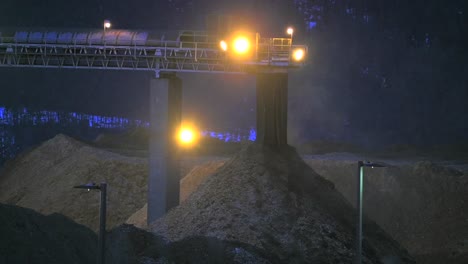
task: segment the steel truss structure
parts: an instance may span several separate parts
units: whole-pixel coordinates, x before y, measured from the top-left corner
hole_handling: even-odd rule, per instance
[[[225,73],[238,73],[255,72],[264,70],[273,71],[286,71],[290,68],[300,67],[303,63],[294,62],[291,58],[291,52],[297,48],[307,49],[302,45],[292,45],[289,38],[262,38],[257,41],[252,54],[246,59],[236,59],[233,55],[221,50],[218,43],[208,38],[203,39],[189,38],[179,38],[173,41],[155,40],[133,41],[116,41],[118,35],[114,31],[110,36],[117,35],[113,40],[106,43],[106,32],[102,33],[101,41],[92,41],[83,37],[96,35],[96,33],[75,33],[82,38],[71,38],[67,41],[60,41],[59,34],[52,42],[50,38],[36,36],[48,36],[51,32],[43,34],[31,31],[29,38],[24,38],[17,32],[15,36],[2,38],[0,32],[0,67],[70,68],[75,69],[136,70],[160,72],[202,72]],[[35,36],[34,40],[31,36]]]

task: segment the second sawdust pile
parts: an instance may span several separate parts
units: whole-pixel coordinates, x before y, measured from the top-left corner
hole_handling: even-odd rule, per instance
[[[188,237],[201,236],[212,237],[225,241],[236,241],[258,247],[274,254],[280,261],[318,263],[351,263],[353,259],[354,246],[354,211],[341,194],[336,191],[332,183],[325,180],[304,163],[297,153],[292,148],[275,149],[255,144],[246,147],[220,168],[216,174],[209,178],[179,206],[175,208],[164,217],[151,224],[150,230],[172,241],[177,241]],[[399,256],[403,263],[413,263],[408,253],[372,222],[364,221],[367,236],[364,242],[364,263],[377,263],[387,256]]]

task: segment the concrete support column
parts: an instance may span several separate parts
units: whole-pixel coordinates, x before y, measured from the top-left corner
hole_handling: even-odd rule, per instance
[[[177,149],[176,134],[181,124],[182,102],[182,81],[173,74],[164,76],[150,80],[150,126],[149,169],[147,201],[148,201],[147,216],[147,220],[148,224],[161,217],[172,208],[179,204],[180,179]]]
[[[256,141],[266,145],[270,145],[279,146],[287,144],[287,119],[288,97],[288,73],[258,73],[256,77],[256,88],[257,110],[257,136]]]

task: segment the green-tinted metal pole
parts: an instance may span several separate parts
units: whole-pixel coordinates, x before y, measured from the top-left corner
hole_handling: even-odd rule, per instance
[[[98,258],[97,263],[100,264],[104,264],[105,262],[105,243],[106,221],[106,200],[107,184],[105,183],[101,183],[99,188],[101,192],[100,209],[100,224],[99,228],[98,247]]]
[[[82,185],[74,186],[74,188],[85,189],[89,191],[92,189],[101,191],[100,204],[100,223],[99,227],[98,246],[97,264],[105,264],[105,243],[106,221],[106,203],[107,187],[107,183],[101,183],[99,186],[94,183],[89,183]]]
[[[357,185],[357,205],[356,203],[357,210],[357,214],[356,241],[357,245],[356,246],[356,264],[361,264],[362,262],[362,208],[363,186],[363,179],[364,165],[362,161],[358,161]]]
[[[372,167],[370,168],[379,167],[386,167],[385,164],[378,163],[366,161],[367,162],[358,161],[357,184],[357,201],[356,206],[357,210],[356,233],[356,264],[362,264],[362,230],[363,208],[363,191],[364,180],[363,182],[364,176],[364,167]]]

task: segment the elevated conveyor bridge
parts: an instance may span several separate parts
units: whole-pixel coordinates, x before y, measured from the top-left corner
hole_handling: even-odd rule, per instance
[[[70,68],[77,69],[93,69],[136,70],[163,72],[195,72],[238,73],[255,72],[262,68],[274,71],[284,71],[290,68],[300,67],[303,62],[296,62],[292,59],[291,52],[296,49],[307,49],[301,45],[291,45],[291,38],[263,38],[257,35],[252,38],[254,48],[250,57],[239,59],[222,50],[219,45],[220,37],[212,36],[205,32],[199,31],[160,32],[117,30],[83,31],[11,31],[5,30],[0,32],[0,67]]]

